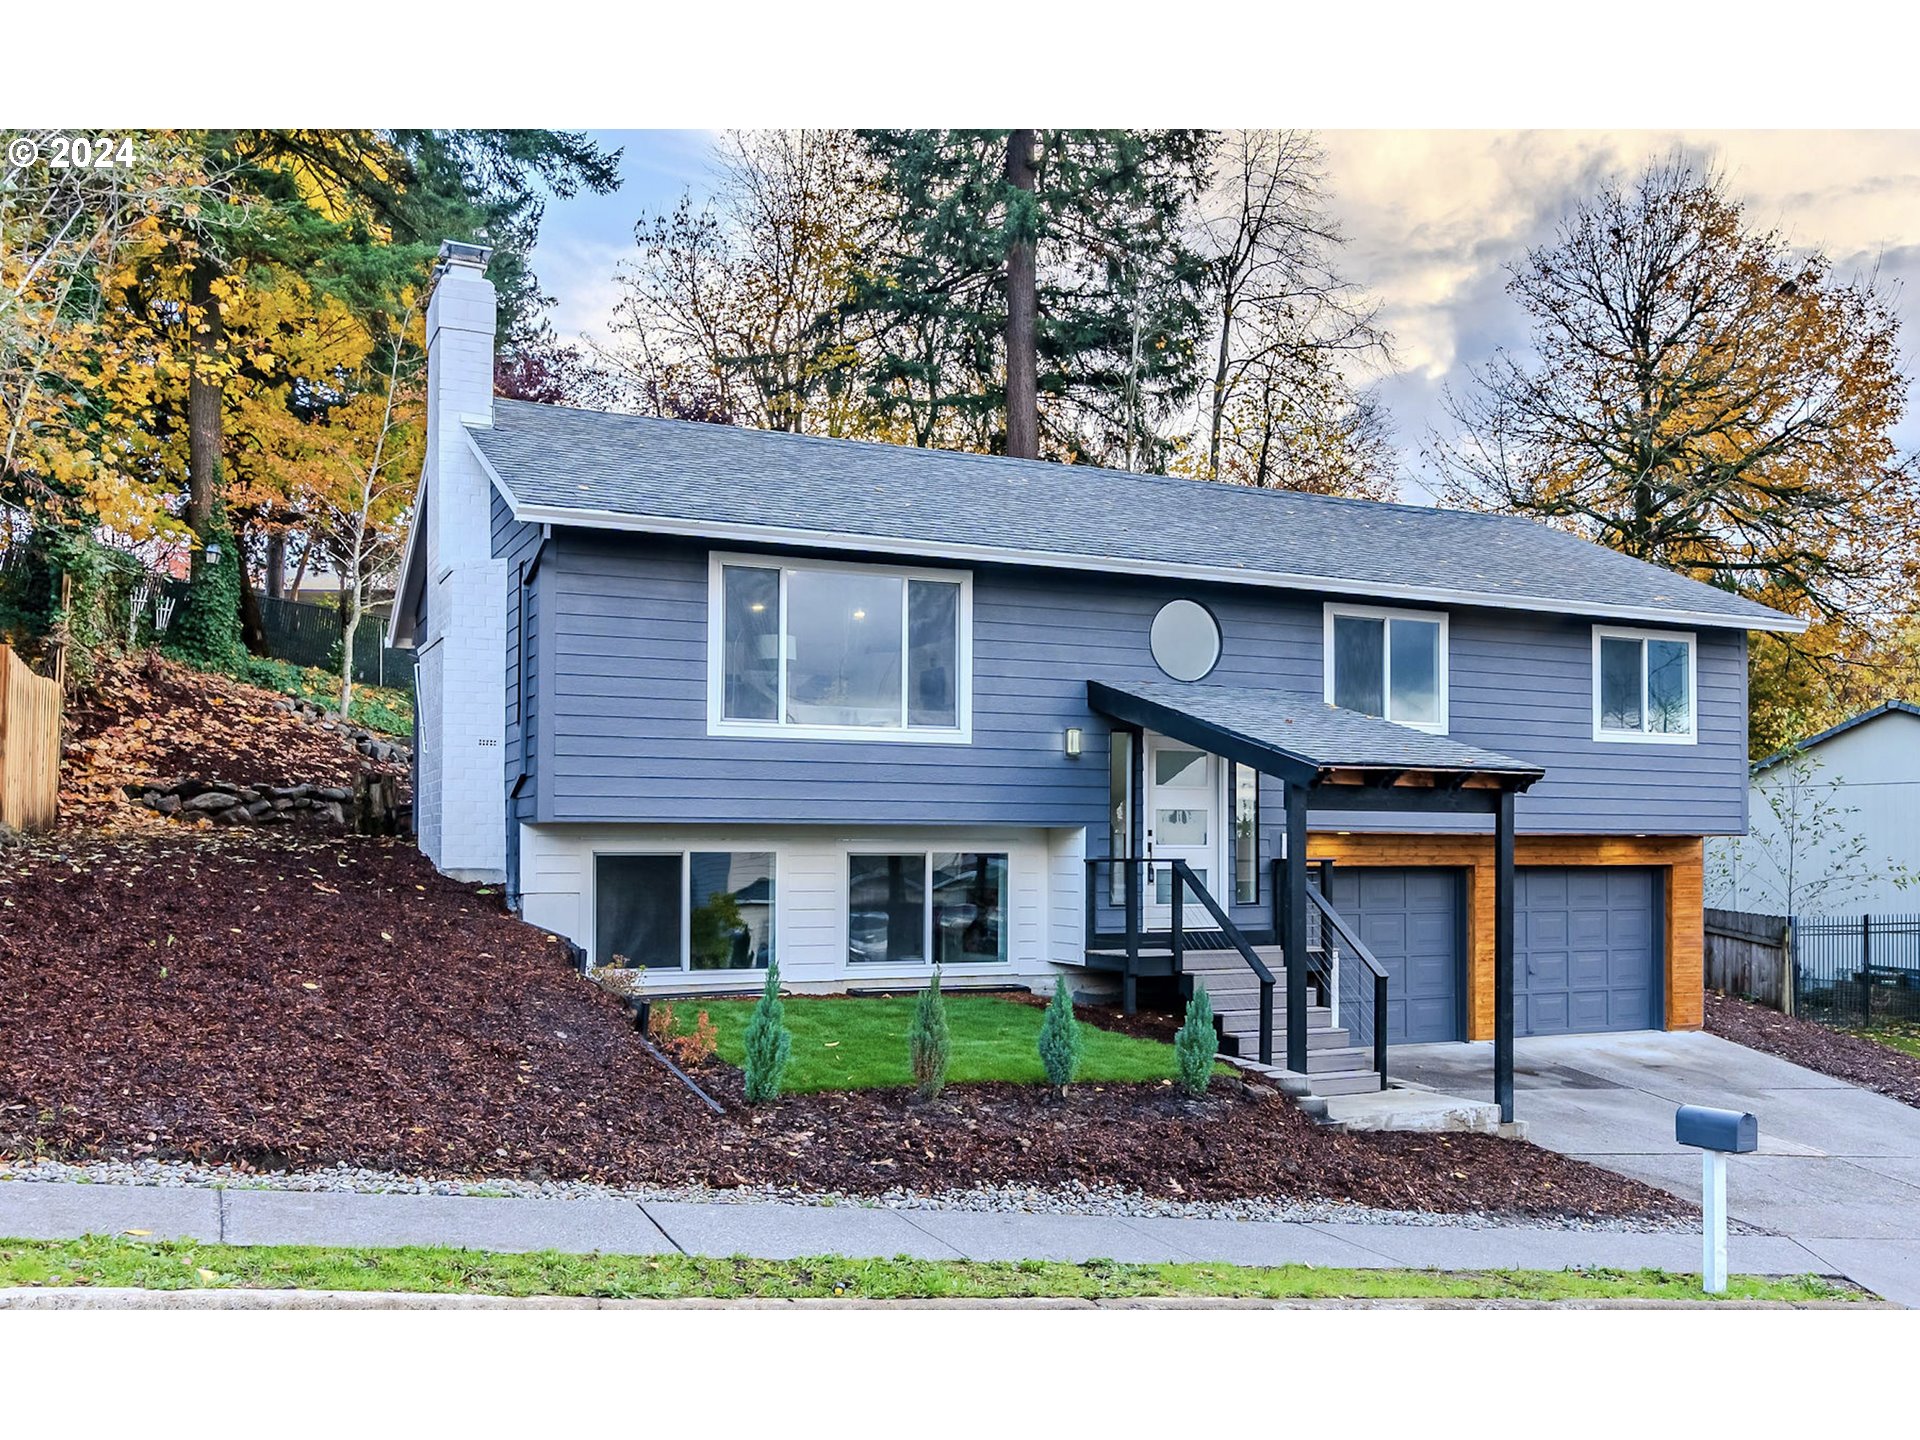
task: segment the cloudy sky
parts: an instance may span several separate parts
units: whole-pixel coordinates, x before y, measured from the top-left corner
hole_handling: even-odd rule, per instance
[[[1755,225],[1779,229],[1795,245],[1826,250],[1842,276],[1877,271],[1884,286],[1896,291],[1910,373],[1920,352],[1920,132],[1435,131],[1322,131],[1335,210],[1349,237],[1348,271],[1377,295],[1397,346],[1393,370],[1379,377],[1406,459],[1408,499],[1427,498],[1417,454],[1430,428],[1444,425],[1443,395],[1498,348],[1526,346],[1524,319],[1504,291],[1508,266],[1551,235],[1559,218],[1603,176],[1681,146],[1718,164]],[[703,197],[709,182],[710,137],[699,131],[596,131],[605,144],[623,146],[623,186],[611,197],[583,197],[551,204],[535,266],[557,303],[552,319],[562,337],[603,337],[615,297],[614,268],[632,249],[632,226],[641,214],[670,208],[685,191]],[[1920,448],[1920,412],[1902,426],[1903,444]]]

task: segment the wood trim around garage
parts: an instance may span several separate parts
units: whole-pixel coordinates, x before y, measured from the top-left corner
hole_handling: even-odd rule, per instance
[[[1699,837],[1521,836],[1516,839],[1516,864],[1521,867],[1647,867],[1664,869],[1664,1025],[1669,1030],[1698,1030],[1703,1022],[1703,840]],[[1358,866],[1441,867],[1466,870],[1466,925],[1471,955],[1466,977],[1469,1039],[1493,1038],[1493,838],[1489,835],[1317,834],[1309,836],[1308,858]]]

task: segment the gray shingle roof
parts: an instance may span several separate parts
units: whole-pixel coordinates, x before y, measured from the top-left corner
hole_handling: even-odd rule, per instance
[[[1522,518],[1316,496],[1075,466],[639,417],[499,400],[493,426],[468,429],[519,516],[746,539],[770,540],[1095,570],[1130,570],[1368,596],[1739,628],[1801,628],[1801,623],[1754,603]]]
[[[1089,682],[1089,703],[1095,710],[1137,723],[1166,723],[1164,715],[1156,717],[1143,707],[1187,717],[1210,729],[1217,753],[1231,754],[1235,739],[1317,769],[1396,769],[1505,776],[1528,781],[1545,774],[1541,767],[1454,740],[1325,703],[1319,696],[1241,687],[1142,681],[1119,684]]]

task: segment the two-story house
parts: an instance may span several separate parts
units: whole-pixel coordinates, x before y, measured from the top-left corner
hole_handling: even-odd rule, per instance
[[[418,843],[446,873],[502,881],[523,918],[575,939],[595,963],[644,966],[648,986],[755,989],[770,959],[796,989],[909,987],[940,966],[947,984],[1135,983],[1206,973],[1230,1036],[1251,1047],[1262,1008],[1296,1070],[1316,1031],[1331,1054],[1364,1029],[1396,1042],[1701,1024],[1702,837],[1746,830],[1746,634],[1799,621],[1524,519],[498,401],[491,395],[494,299],[481,252],[449,245],[429,314],[430,446],[391,634],[418,647]],[[1384,979],[1327,962],[1366,953]]]

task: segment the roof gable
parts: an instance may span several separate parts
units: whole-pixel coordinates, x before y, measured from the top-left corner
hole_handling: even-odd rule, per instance
[[[1438,604],[1460,604],[1727,628],[1802,630],[1804,623],[1734,595],[1521,518],[1251,488],[1119,471],[498,401],[493,426],[468,428],[474,448],[518,519],[754,541],[1109,572],[1129,572]]]

